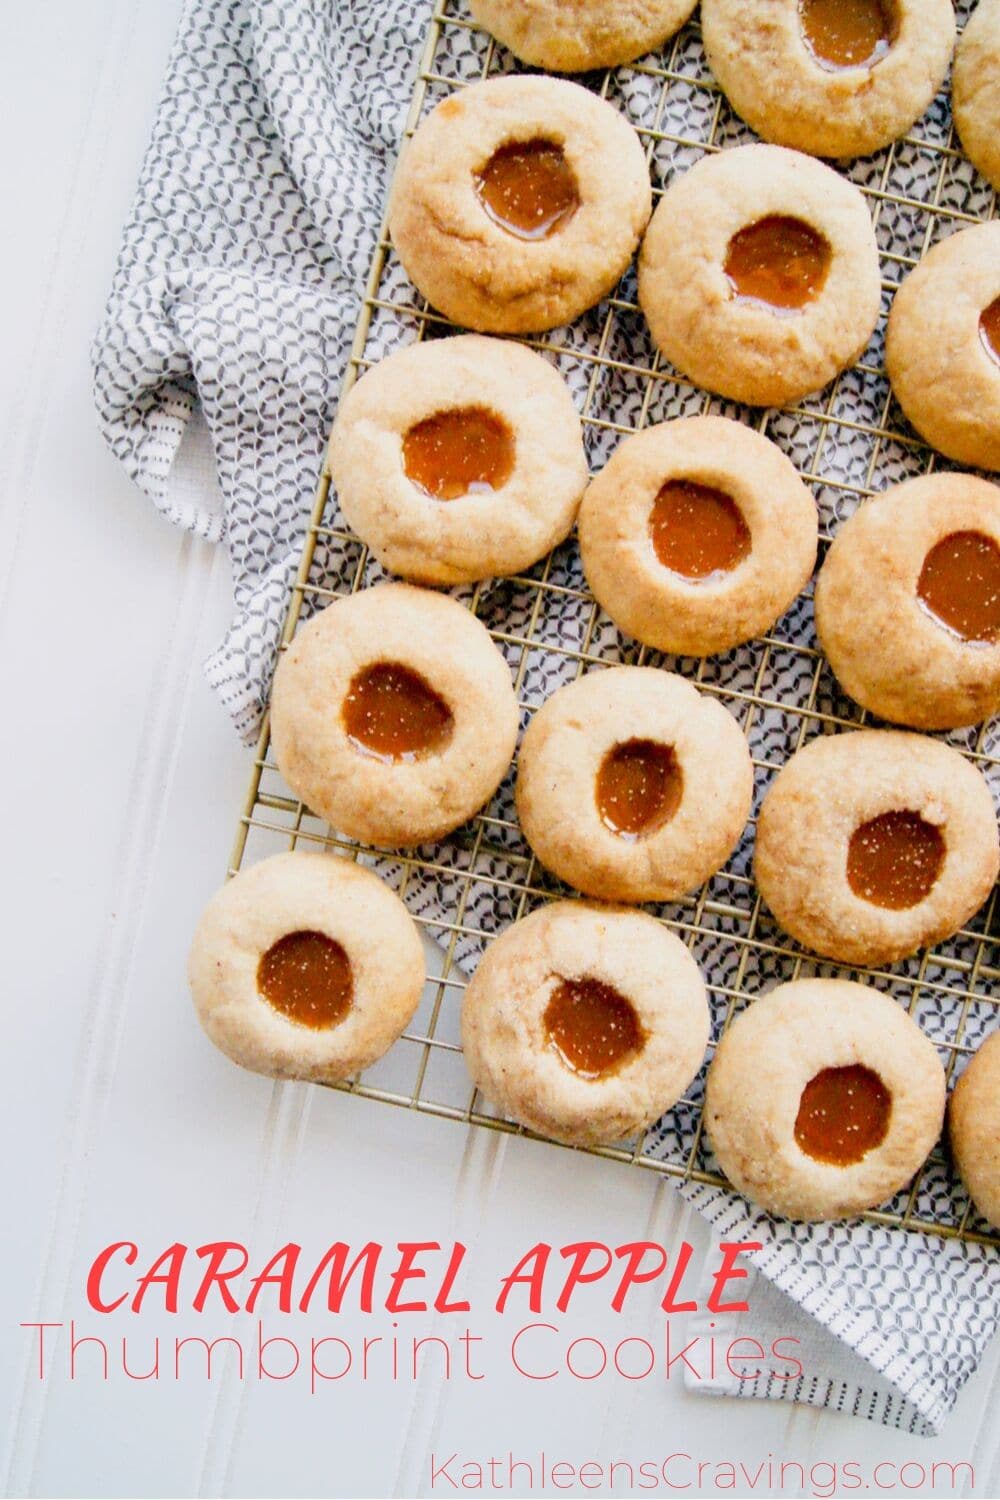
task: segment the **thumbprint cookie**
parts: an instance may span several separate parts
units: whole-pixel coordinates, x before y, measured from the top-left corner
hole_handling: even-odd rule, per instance
[[[210,1039],[237,1064],[266,1075],[338,1082],[364,1069],[383,1055],[404,1030],[416,1010],[424,984],[423,949],[416,927],[399,898],[377,876],[347,859],[295,852],[274,856],[241,871],[212,897],[198,924],[189,957],[189,979],[197,1014]]]
[[[658,348],[687,379],[723,396],[754,406],[783,405],[820,389],[858,357],[871,337],[880,309],[879,258],[870,214],[860,191],[831,168],[813,158],[775,146],[753,144],[708,156],[670,184],[659,203],[642,246],[639,268],[639,299]]]
[[[949,1133],[953,1159],[969,1194],[978,1210],[991,1225],[1000,1229],[1000,1032],[993,1032],[982,1044],[967,1065],[952,1094],[949,1111]]]
[[[770,1213],[794,1220],[819,1221],[850,1217],[885,1204],[918,1173],[940,1136],[945,1104],[945,1075],[935,1047],[894,999],[873,988],[843,980],[809,979],[782,984],[744,1010],[725,1031],[709,1070],[704,1117],[708,1139],[723,1171],[737,1190]]]
[[[688,20],[697,0],[632,0],[625,6],[618,0],[469,0],[473,18],[524,63],[552,72],[576,72],[613,67],[633,60],[657,48]]]
[[[570,533],[588,474],[580,421],[566,383],[543,357],[513,342],[468,335],[414,344],[372,367],[350,391],[334,424],[329,453],[330,469],[345,518],[387,569],[423,583],[452,584],[520,571],[536,562]]]
[[[936,473],[909,480],[864,503],[837,534],[818,576],[815,603],[819,640],[844,691],[863,707],[886,720],[927,731],[977,724],[1000,708],[1000,488],[985,480],[961,473]]]
[[[271,730],[277,764],[289,787],[312,810],[349,837],[385,846],[406,847],[438,839],[464,823],[489,800],[511,763],[518,725],[518,712],[509,669],[481,622],[453,599],[403,584],[382,584],[332,603],[300,629],[279,661],[273,688]]]
[[[724,865],[740,838],[749,815],[754,775],[746,739],[732,715],[715,699],[701,694],[685,679],[655,668],[618,667],[594,671],[557,691],[534,715],[521,746],[516,795],[524,835],[542,865],[573,887],[599,899],[635,903],[673,900],[697,889]]]
[[[770,629],[809,580],[817,554],[817,515],[814,501],[790,462],[772,442],[744,424],[714,415],[665,422],[627,437],[586,492],[580,514],[579,535],[583,567],[592,593],[621,630],[660,651],[698,657],[730,649]]]
[[[476,83],[442,100],[422,122],[404,151],[393,184],[389,209],[390,234],[403,266],[421,294],[451,321],[482,332],[538,332],[570,322],[609,293],[630,263],[651,210],[651,187],[645,154],[633,128],[613,105],[573,82],[537,76],[509,76]]]
[[[954,461],[976,468],[1000,471],[1000,220],[962,230],[937,244],[905,279],[894,299],[887,327],[886,364],[894,394],[911,424],[927,442]]]
[[[954,121],[963,147],[970,161],[995,189],[1000,189],[1000,0],[979,0],[979,4],[964,30],[958,44],[953,72],[952,91]]]
[[[952,0],[760,0],[702,0],[702,35],[711,71],[734,109],[765,140],[820,156],[835,157],[867,155],[902,137],[925,111],[944,81],[954,46],[956,28]]]
[[[650,915],[559,901],[514,924],[489,946],[466,992],[462,1012],[463,1050],[472,1078],[485,1097],[513,1119],[539,1133],[570,1144],[592,1145],[630,1137],[654,1122],[680,1099],[701,1066],[710,1032],[706,989],[697,965],[685,945]]]
[[[960,929],[988,898],[1000,866],[996,815],[990,790],[982,774],[955,749],[927,737],[890,730],[861,730],[815,738],[787,761],[765,796],[757,824],[755,875],[761,894],[781,927],[809,949],[840,962],[864,966],[889,963],[943,940]]]

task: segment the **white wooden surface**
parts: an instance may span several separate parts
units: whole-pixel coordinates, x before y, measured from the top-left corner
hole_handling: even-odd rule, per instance
[[[225,629],[229,604],[225,558],[166,527],[101,448],[90,404],[87,354],[133,189],[179,7],[178,0],[6,0],[0,67],[0,116],[4,125],[2,270],[0,667],[3,681],[3,1089],[5,1168],[0,1404],[9,1417],[4,1460],[9,1495],[406,1495],[427,1492],[429,1451],[572,1458],[646,1458],[682,1449],[703,1459],[891,1462],[971,1459],[984,1496],[1000,1484],[997,1350],[964,1394],[943,1438],[933,1444],[805,1408],[696,1399],[675,1383],[523,1382],[492,1361],[488,1382],[342,1385],[311,1399],[300,1385],[241,1386],[231,1365],[212,1384],[34,1377],[22,1321],[71,1317],[97,1332],[84,1307],[83,1278],[93,1252],[111,1239],[134,1239],[151,1253],[175,1240],[246,1239],[262,1254],[289,1238],[318,1249],[333,1239],[467,1239],[473,1248],[472,1301],[488,1307],[499,1269],[537,1239],[708,1239],[701,1223],[647,1176],[535,1144],[508,1140],[301,1086],[277,1087],[230,1067],[200,1035],[185,992],[184,959],[194,919],[223,870],[249,764],[204,683],[198,665]],[[113,1334],[131,1333],[139,1366],[154,1334],[203,1331],[166,1317],[114,1322]],[[613,1320],[595,1301],[559,1321],[566,1337],[612,1330]],[[653,1323],[650,1298],[616,1332],[643,1335]],[[345,1318],[344,1337],[390,1331]],[[481,1333],[496,1332],[486,1315],[472,1316]]]

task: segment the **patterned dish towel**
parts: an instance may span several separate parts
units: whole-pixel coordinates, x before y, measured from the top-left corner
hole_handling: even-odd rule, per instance
[[[237,615],[225,639],[206,664],[207,675],[245,741],[257,735],[309,508],[430,10],[426,0],[191,0],[186,5],[108,305],[94,348],[95,399],[105,439],[141,489],[171,521],[210,541],[224,541],[232,561]],[[724,1189],[691,1183],[681,1189],[723,1238],[763,1241],[750,1322],[761,1341],[792,1334],[804,1340],[806,1375],[798,1382],[693,1387],[745,1396],[809,1401],[926,1434],[937,1432],[994,1331],[1000,1294],[1000,1256],[990,1249],[875,1225],[793,1226],[769,1220]],[[209,426],[224,500],[224,514],[172,498],[171,467],[196,399]]]

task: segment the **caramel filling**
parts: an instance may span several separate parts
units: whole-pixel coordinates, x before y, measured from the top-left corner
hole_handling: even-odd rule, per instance
[[[729,572],[748,556],[751,549],[750,532],[738,508],[729,496],[716,489],[687,481],[674,480],[666,482],[657,495],[650,517],[650,533],[657,558],[666,568],[690,581],[707,581]]]
[[[355,676],[343,704],[342,717],[347,733],[357,748],[377,757],[391,761],[411,761],[441,749],[450,738],[455,723],[448,705],[419,674],[399,663],[380,662],[364,669]]]
[[[981,340],[987,352],[996,362],[1000,365],[1000,296],[985,309],[980,318],[980,334]]]
[[[593,978],[560,980],[545,1010],[544,1023],[549,1044],[568,1068],[586,1079],[598,1079],[618,1069],[641,1051],[645,1041],[645,1035],[632,1004],[615,988]]]
[[[884,909],[903,910],[917,905],[927,897],[939,876],[945,853],[945,842],[940,830],[913,811],[893,811],[870,820],[855,830],[849,843],[847,865],[848,884],[858,897]]]
[[[603,758],[596,780],[596,799],[598,811],[605,825],[614,833],[628,840],[635,840],[656,831],[672,817],[680,804],[683,787],[682,773],[672,748],[649,740],[633,739],[615,745]]]
[[[257,990],[271,1006],[291,1021],[317,1030],[332,1028],[344,1020],[352,1004],[353,982],[349,958],[340,944],[315,931],[297,931],[282,937],[263,954],[259,962],[257,974]]]
[[[768,216],[741,229],[729,242],[724,271],[738,298],[783,313],[798,311],[816,297],[823,287],[831,260],[831,249],[825,237],[799,219],[782,216]]]
[[[917,585],[917,595],[926,610],[940,623],[963,641],[986,643],[994,642],[1000,633],[1000,549],[991,537],[976,532],[953,532],[931,549],[924,562]]]
[[[576,178],[560,146],[542,138],[524,142],[513,142],[499,148],[474,178],[476,192],[486,212],[498,225],[519,238],[539,241],[552,236],[566,225],[579,207],[580,199]]]
[[[799,9],[800,24],[806,44],[815,61],[825,70],[834,71],[858,67],[872,68],[886,56],[896,36],[897,29],[892,7],[883,0],[800,0]]]
[[[861,1161],[866,1154],[884,1141],[888,1131],[891,1109],[891,1097],[878,1075],[863,1065],[824,1069],[806,1085],[801,1097],[794,1130],[795,1139],[800,1149],[815,1160],[838,1166],[847,1166]]]
[[[514,464],[514,437],[504,420],[484,408],[465,407],[438,413],[410,427],[403,439],[403,467],[408,478],[427,495],[442,500],[453,500],[467,495],[488,493],[500,489],[510,477]]]

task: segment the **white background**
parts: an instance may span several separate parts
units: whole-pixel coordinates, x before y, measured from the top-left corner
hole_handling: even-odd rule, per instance
[[[703,1255],[709,1240],[702,1222],[644,1173],[302,1086],[276,1086],[231,1067],[200,1034],[186,992],[183,962],[198,910],[222,877],[250,763],[201,677],[200,664],[228,624],[229,589],[225,556],[170,529],[125,478],[99,442],[89,395],[88,356],[152,117],[179,6],[176,0],[4,0],[0,75],[3,158],[0,487],[0,670],[2,674],[2,935],[4,1164],[0,1405],[9,1418],[4,1457],[10,1495],[382,1495],[426,1492],[429,1452],[572,1459],[650,1459],[681,1449],[703,1459],[892,1462],[972,1459],[980,1494],[996,1494],[1000,1476],[998,1349],[964,1393],[943,1438],[932,1443],[802,1407],[698,1399],[673,1380],[528,1383],[505,1368],[503,1328],[488,1317],[499,1271],[537,1239],[691,1239]],[[133,1382],[113,1373],[122,1332],[133,1338],[133,1369],[145,1368],[154,1334],[201,1333],[197,1319],[118,1316],[104,1332],[113,1353],[111,1380],[102,1382],[92,1348],[75,1383],[66,1380],[66,1343],[56,1346],[52,1378],[36,1380],[24,1320],[79,1318],[82,1332],[98,1331],[83,1302],[85,1270],[98,1247],[113,1239],[137,1240],[147,1260],[172,1241],[248,1240],[262,1257],[288,1238],[318,1250],[333,1240],[455,1239],[471,1244],[470,1324],[496,1341],[486,1382],[338,1383],[311,1399],[301,1383],[241,1386],[231,1364],[211,1382]],[[654,1324],[652,1295],[615,1321],[596,1297],[559,1321],[564,1341],[585,1333],[646,1334]],[[392,1331],[344,1318],[344,1338]]]

